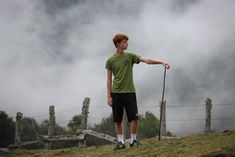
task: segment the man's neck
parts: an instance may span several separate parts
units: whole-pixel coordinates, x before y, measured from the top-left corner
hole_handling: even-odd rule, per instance
[[[123,49],[119,48],[116,49],[116,54],[119,55],[123,55],[124,53]]]

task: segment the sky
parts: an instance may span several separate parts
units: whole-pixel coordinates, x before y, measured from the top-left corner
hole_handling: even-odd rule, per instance
[[[0,109],[8,113],[11,117],[15,117],[16,112],[22,112],[25,117],[33,117],[39,122],[48,118],[49,105],[55,105],[56,122],[64,127],[73,116],[81,113],[81,108],[85,97],[91,97],[89,118],[88,122],[90,126],[100,122],[102,118],[107,117],[111,114],[111,110],[106,101],[106,71],[105,66],[106,60],[116,51],[111,39],[117,33],[123,33],[129,35],[129,44],[128,51],[133,52],[139,55],[169,62],[172,68],[167,71],[165,98],[167,105],[166,113],[168,130],[177,134],[199,132],[204,131],[205,106],[205,102],[208,97],[212,99],[212,103],[216,105],[212,107],[212,129],[219,131],[231,129],[235,130],[235,121],[234,117],[235,107],[235,35],[235,15],[235,0],[148,0],[144,1],[138,0],[94,0],[22,0],[8,1],[0,0],[0,88]],[[149,110],[159,117],[159,103],[162,94],[163,72],[163,65],[149,65],[142,63],[134,66],[134,78],[140,115]]]

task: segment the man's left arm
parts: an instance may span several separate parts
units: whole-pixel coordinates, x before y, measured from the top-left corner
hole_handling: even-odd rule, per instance
[[[140,56],[139,58],[140,62],[143,62],[149,64],[161,64],[168,69],[170,68],[170,66],[168,62],[158,60],[150,58],[145,58],[147,57]]]

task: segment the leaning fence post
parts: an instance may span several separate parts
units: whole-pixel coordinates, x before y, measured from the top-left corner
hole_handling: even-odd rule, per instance
[[[206,103],[206,113],[205,128],[205,132],[210,132],[211,130],[211,114],[212,104],[212,100],[209,98],[207,98]]]
[[[16,117],[16,121],[15,136],[15,144],[19,149],[21,146],[21,142],[22,128],[22,123],[23,113],[17,112]]]
[[[86,130],[87,128],[87,124],[88,118],[89,108],[90,98],[86,97],[84,100],[82,110],[82,117],[81,126],[81,130]],[[86,141],[85,139],[80,141],[79,142],[79,147],[85,147],[86,145]]]
[[[161,120],[161,126],[159,132],[160,130],[160,135],[162,136],[166,136],[166,101],[163,101],[163,104],[162,101],[160,101],[160,107],[161,105],[160,109],[160,113],[162,110],[162,113],[161,117],[162,115]],[[161,108],[162,106],[162,109]]]
[[[49,117],[48,132],[48,139],[53,138],[54,134],[55,124],[55,107],[53,106],[49,106]],[[47,149],[51,149],[52,147],[52,143],[49,141],[48,140],[45,144],[45,148]]]

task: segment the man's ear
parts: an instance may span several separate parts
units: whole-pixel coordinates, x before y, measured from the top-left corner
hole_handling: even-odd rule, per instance
[[[119,47],[120,43],[121,42],[117,42],[116,45],[116,47]]]

